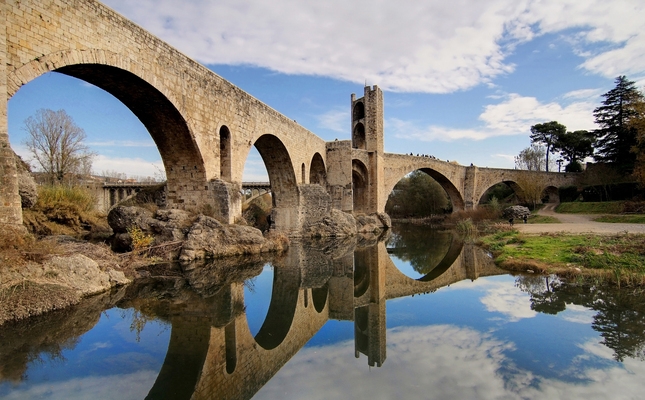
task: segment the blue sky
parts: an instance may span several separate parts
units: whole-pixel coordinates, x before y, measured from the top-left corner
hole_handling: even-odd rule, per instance
[[[513,168],[513,157],[530,144],[529,126],[557,119],[570,130],[594,129],[592,111],[602,101],[601,95],[613,87],[616,76],[623,75],[645,87],[645,5],[642,1],[546,0],[369,1],[329,0],[325,2],[297,1],[188,0],[178,3],[172,0],[105,0],[105,4],[326,140],[350,139],[350,93],[362,96],[364,83],[384,89],[385,123],[385,148],[387,152],[428,154],[467,165]],[[48,74],[24,86],[9,102],[9,132],[12,146],[20,155],[28,155],[22,144],[24,120],[40,108],[65,109],[87,133],[89,146],[100,155],[94,161],[94,172],[113,170],[131,175],[156,176],[163,168],[157,151],[146,129],[120,102],[93,86],[58,74]],[[253,151],[247,163],[244,180],[258,180],[266,176],[259,156]]]

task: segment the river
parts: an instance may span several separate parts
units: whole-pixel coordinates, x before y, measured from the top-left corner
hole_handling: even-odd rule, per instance
[[[164,268],[164,276],[154,276],[122,290],[87,299],[76,307],[0,327],[0,399],[324,399],[341,398],[364,399],[632,399],[641,398],[645,371],[645,293],[567,284],[552,276],[510,275],[494,266],[487,252],[448,233],[422,227],[395,225],[385,240],[293,243],[287,254],[268,258],[257,257]]]

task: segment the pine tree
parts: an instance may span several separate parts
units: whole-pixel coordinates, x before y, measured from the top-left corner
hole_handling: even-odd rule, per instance
[[[643,99],[643,95],[637,90],[633,81],[629,81],[625,76],[620,76],[615,79],[616,87],[603,95],[605,99],[600,106],[594,110],[595,123],[601,127],[593,132],[597,138],[595,159],[601,162],[614,163],[622,173],[632,173],[636,156],[631,150],[636,144],[636,131],[629,122],[638,115],[633,106]]]
[[[549,154],[555,149],[554,146],[560,136],[566,133],[566,126],[560,124],[556,121],[546,122],[547,123],[533,125],[530,129],[531,133],[530,137],[533,144],[544,144],[546,148],[545,154],[546,158],[545,168],[548,173],[549,169]]]

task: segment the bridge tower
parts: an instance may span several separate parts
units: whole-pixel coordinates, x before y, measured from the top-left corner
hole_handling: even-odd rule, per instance
[[[379,189],[383,187],[384,167],[383,161],[384,147],[384,132],[383,93],[376,85],[372,87],[364,86],[364,97],[357,99],[355,94],[351,94],[352,170],[352,184],[354,201],[353,210],[360,213],[366,213],[383,212],[387,198]]]

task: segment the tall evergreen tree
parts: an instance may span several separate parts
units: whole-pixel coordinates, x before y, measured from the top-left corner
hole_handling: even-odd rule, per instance
[[[567,172],[578,172],[580,169],[580,161],[593,154],[595,139],[593,132],[589,132],[585,130],[576,130],[578,131],[568,132],[559,136],[555,147],[559,150],[562,157],[569,162],[566,169]]]
[[[615,79],[616,87],[603,95],[605,99],[600,106],[594,110],[595,123],[600,127],[593,132],[597,138],[595,160],[602,162],[614,163],[623,173],[631,173],[634,168],[636,154],[630,150],[636,145],[636,130],[630,122],[638,115],[633,106],[643,100],[643,95],[637,90],[634,82],[629,80],[624,76],[620,76]]]
[[[543,144],[546,148],[545,154],[546,158],[546,162],[545,165],[547,173],[549,169],[549,154],[554,150],[554,146],[558,139],[558,137],[566,133],[566,128],[567,127],[555,121],[548,122],[534,125],[530,127],[531,133],[530,137],[533,144]]]

